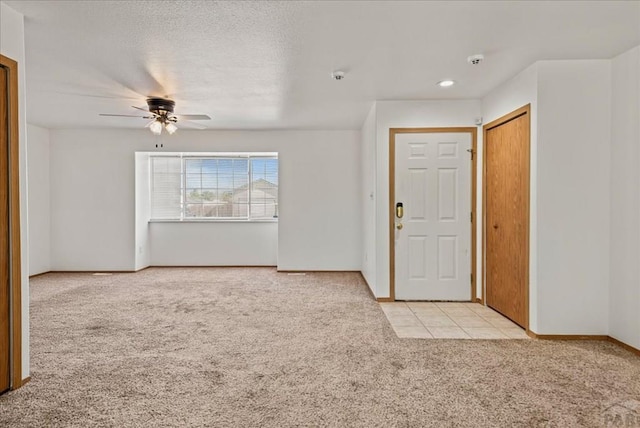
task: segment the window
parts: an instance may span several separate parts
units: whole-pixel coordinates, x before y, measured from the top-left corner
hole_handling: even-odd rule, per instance
[[[255,220],[276,219],[278,215],[278,158],[273,154],[196,154],[173,154],[151,156],[151,220],[217,219],[238,220]]]

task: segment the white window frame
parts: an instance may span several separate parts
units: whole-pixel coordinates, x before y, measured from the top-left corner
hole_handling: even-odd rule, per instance
[[[154,190],[153,185],[154,168],[153,159],[165,157],[180,158],[181,189],[180,190],[180,217],[172,218],[153,218],[153,209],[151,209],[149,222],[210,222],[219,223],[230,222],[235,223],[258,222],[278,222],[278,217],[270,218],[251,218],[251,188],[252,166],[251,159],[272,159],[279,160],[277,152],[213,152],[193,153],[171,152],[156,153],[149,156],[149,187],[150,207],[153,207]],[[248,159],[247,178],[247,217],[189,217],[185,216],[185,212],[187,203],[186,198],[186,178],[185,161],[194,159]],[[276,199],[276,214],[279,210],[279,187],[280,165],[278,161],[278,196]]]

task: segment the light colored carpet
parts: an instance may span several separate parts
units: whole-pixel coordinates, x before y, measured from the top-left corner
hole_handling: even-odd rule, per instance
[[[528,340],[418,340],[397,338],[379,306],[371,299],[359,273],[314,273],[303,276],[290,276],[270,268],[153,268],[137,273],[98,277],[82,274],[48,274],[31,280],[32,381],[23,388],[0,397],[0,427],[184,427],[281,427],[298,426],[419,427],[558,427],[603,426],[607,406],[612,403],[633,403],[640,398],[640,357],[606,342],[577,341],[569,342]]]

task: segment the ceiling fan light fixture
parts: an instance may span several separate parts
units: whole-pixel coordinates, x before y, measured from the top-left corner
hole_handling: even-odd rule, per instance
[[[162,124],[160,121],[156,120],[149,126],[149,128],[154,135],[160,135],[162,131]]]
[[[151,97],[147,99],[148,110],[141,107],[131,106],[135,109],[146,113],[142,117],[140,114],[136,115],[108,114],[98,114],[102,116],[134,117],[152,120],[144,127],[148,127],[153,134],[158,136],[161,135],[164,128],[169,135],[174,134],[178,129],[176,122],[184,120],[190,123],[189,121],[204,120],[211,120],[211,117],[205,114],[190,114],[177,116],[173,113],[175,104],[174,100]],[[206,126],[202,126],[192,123],[192,126],[199,129],[206,129]]]
[[[167,132],[171,135],[175,133],[176,132],[178,128],[174,123],[170,122],[169,122],[165,124],[165,128]]]

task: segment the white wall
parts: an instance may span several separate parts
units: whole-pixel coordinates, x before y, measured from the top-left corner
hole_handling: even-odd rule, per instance
[[[150,182],[149,153],[135,153],[135,245],[134,249],[135,257],[135,271],[151,266],[150,228],[149,222],[150,216]]]
[[[538,171],[537,180],[538,334],[608,334],[608,326],[610,147],[611,95],[611,64],[609,60],[589,60],[585,61],[542,61],[538,63]]]
[[[60,271],[91,270],[131,271],[135,269],[135,200],[134,151],[139,139],[134,132],[122,130],[116,131],[88,131],[50,130],[51,213],[51,269]]]
[[[362,209],[362,267],[361,271],[374,296],[378,295],[376,289],[376,195],[376,159],[375,155],[376,139],[376,104],[374,103],[367,116],[361,130],[361,163],[362,167],[361,184],[361,194],[360,198]]]
[[[23,379],[28,377],[30,372],[29,359],[29,260],[28,218],[27,156],[26,102],[24,32],[24,20],[23,15],[8,7],[4,2],[0,2],[0,53],[18,62],[19,122],[19,139],[20,213],[21,245],[21,268],[22,288],[21,292],[22,304],[22,375]]]
[[[375,194],[376,206],[375,220],[376,228],[376,297],[383,298],[389,296],[390,287],[389,274],[389,209],[388,205],[389,191],[389,128],[406,127],[474,127],[476,118],[481,117],[481,104],[479,100],[463,100],[459,101],[447,100],[435,101],[377,101],[376,106],[376,190]]]
[[[485,124],[489,123],[525,105],[530,104],[530,127],[531,131],[530,140],[530,232],[529,277],[530,290],[529,295],[529,327],[533,332],[538,332],[538,324],[537,245],[537,188],[538,166],[537,158],[538,82],[538,65],[534,64],[506,82],[482,99],[483,120]],[[478,219],[482,218],[482,177],[480,173],[477,197],[479,204]],[[478,148],[478,170],[482,171],[484,152],[483,141]],[[478,255],[482,254],[482,230],[481,226],[478,236]],[[482,272],[477,278],[484,278]],[[483,280],[482,287],[487,287]],[[477,261],[482,262],[480,255]]]
[[[361,270],[361,264],[360,145],[360,131],[315,131],[285,133],[279,138],[281,142],[274,151],[279,151],[279,211],[278,266],[279,270]]]
[[[278,238],[278,222],[235,222],[205,223],[196,221],[183,223],[175,222],[154,222],[150,224],[151,248],[151,265],[156,266],[277,266]]]
[[[132,270],[145,266],[142,258],[136,264],[136,231],[141,232],[135,213],[135,152],[156,150],[155,143],[164,143],[163,151],[221,152],[256,151],[279,153],[280,189],[277,262],[280,270],[361,270],[359,131],[191,131],[181,130],[172,136],[154,137],[148,130],[51,130],[52,270]],[[151,262],[155,259],[151,243]],[[151,242],[157,241],[150,235]]]
[[[28,200],[29,208],[28,217],[29,239],[29,275],[34,275],[50,271],[50,200],[49,177],[49,133],[48,129],[43,128],[28,124],[27,129],[29,142],[27,150],[28,174]]]
[[[609,335],[640,350],[640,179],[640,45],[613,59],[612,66],[611,190],[611,233],[609,315]]]

